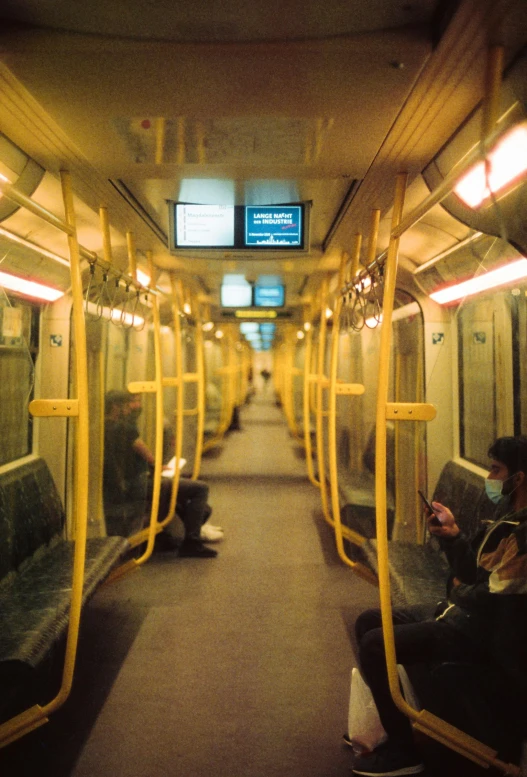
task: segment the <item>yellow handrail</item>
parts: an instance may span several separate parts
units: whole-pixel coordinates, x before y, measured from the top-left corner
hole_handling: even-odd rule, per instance
[[[156,403],[155,428],[154,467],[149,527],[127,538],[131,547],[136,547],[146,542],[146,547],[140,557],[131,559],[114,570],[108,578],[108,582],[112,582],[145,563],[153,553],[156,533],[158,533],[158,517],[160,497],[162,470],[163,442],[163,423],[164,415],[162,363],[161,350],[161,330],[158,298],[154,295],[152,299],[154,354],[154,360],[155,368],[153,381],[140,381],[129,383],[127,388],[130,393],[154,393]],[[152,252],[147,250],[147,256],[151,285],[155,286],[155,271]]]
[[[337,379],[339,335],[339,326],[343,302],[340,294],[337,298],[333,315],[333,326],[330,345],[330,367],[328,401],[329,412],[328,423],[328,450],[332,517],[328,516],[330,522],[334,527],[337,552],[342,561],[355,572],[377,586],[377,579],[374,573],[362,564],[353,560],[347,555],[344,545],[344,538],[360,546],[364,544],[366,540],[361,534],[343,525],[341,520],[339,494],[338,479],[336,432],[336,398],[340,389],[345,387],[347,395],[359,395],[364,393],[364,386],[360,384],[338,384]],[[352,272],[355,273],[358,266],[361,242],[361,235],[357,233],[352,259]],[[339,290],[342,285],[347,258],[347,254],[343,254],[340,266],[338,284]]]
[[[204,355],[204,343],[201,314],[201,310],[198,306],[198,313],[196,319],[196,359],[197,381],[197,414],[196,437],[196,445],[192,477],[194,479],[198,479],[200,472],[204,441],[205,401],[205,378]]]
[[[320,487],[320,481],[316,479],[313,464],[313,456],[311,436],[311,423],[310,400],[311,385],[310,381],[313,339],[313,323],[310,319],[306,334],[305,341],[304,367],[303,378],[303,414],[304,436],[304,443],[306,458],[306,462],[308,477],[311,483],[316,487]]]
[[[73,318],[76,345],[74,366],[77,386],[78,399],[65,402],[66,415],[77,418],[77,430],[75,450],[74,498],[76,508],[76,518],[74,528],[75,540],[70,611],[66,642],[66,648],[61,685],[56,697],[43,706],[35,705],[0,726],[0,746],[4,746],[46,723],[49,715],[61,707],[70,695],[76,659],[83,591],[87,530],[89,442],[87,351],[79,247],[76,234],[76,224],[70,174],[62,170],[60,174],[65,213],[65,224],[55,217],[51,219],[38,209],[37,214],[67,234],[72,288]],[[9,186],[9,191],[3,191],[9,199],[15,189]],[[67,412],[68,403],[75,412]]]
[[[320,322],[317,357],[316,400],[315,406],[316,414],[316,438],[317,460],[319,473],[320,491],[323,512],[325,520],[331,525],[333,525],[329,511],[327,488],[325,460],[324,429],[323,420],[324,416],[323,399],[323,389],[327,387],[327,378],[324,373],[326,350],[326,335],[327,331],[326,304],[328,289],[328,280],[327,275],[322,282],[320,296]]]

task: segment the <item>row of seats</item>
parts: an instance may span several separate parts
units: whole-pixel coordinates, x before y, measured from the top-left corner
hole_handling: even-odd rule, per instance
[[[74,543],[63,538],[65,519],[64,510],[57,489],[46,462],[40,458],[35,458],[20,466],[0,474],[0,673],[3,679],[3,700],[11,699],[17,693],[4,685],[7,679],[18,676],[11,667],[26,667],[29,674],[40,665],[65,634],[68,627],[74,550]],[[83,596],[84,605],[127,551],[128,544],[125,538],[115,537],[93,538],[87,541]],[[13,711],[0,701],[0,723],[9,718]]]

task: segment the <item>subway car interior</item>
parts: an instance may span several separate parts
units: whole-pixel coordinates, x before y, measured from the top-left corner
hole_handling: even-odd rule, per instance
[[[496,439],[527,434],[527,9],[525,0],[345,0],[184,2],[3,0],[0,16],[0,771],[6,777],[176,777],[339,777],[350,774],[527,775],[527,719],[520,691],[527,690],[527,614],[513,625],[519,656],[504,647],[496,664],[418,660],[406,670],[414,694],[402,691],[392,624],[393,609],[446,602],[449,567],[419,495],[448,506],[469,540],[497,516],[485,492],[490,448]],[[357,733],[372,705],[358,704],[356,618],[368,608],[380,608],[390,701],[409,722],[422,762],[410,768],[360,770],[382,740],[361,740]],[[521,609],[527,590],[524,574],[510,600]]]

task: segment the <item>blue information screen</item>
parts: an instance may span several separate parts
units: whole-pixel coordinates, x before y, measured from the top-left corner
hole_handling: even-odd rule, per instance
[[[282,307],[285,303],[285,287],[282,285],[278,285],[274,286],[255,286],[254,291],[254,306],[271,307]]]
[[[299,204],[294,206],[245,206],[245,243],[246,247],[268,246],[273,247],[303,247],[302,218],[302,208]]]

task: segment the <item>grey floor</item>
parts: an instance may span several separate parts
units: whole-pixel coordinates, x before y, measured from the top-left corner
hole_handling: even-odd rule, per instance
[[[275,406],[270,390],[242,410],[242,431],[232,432],[219,449],[203,460],[202,478],[210,484],[210,501],[214,509],[211,522],[224,526],[226,540],[216,546],[220,555],[213,560],[177,559],[171,554],[157,554],[141,571],[99,591],[86,609],[73,696],[49,724],[2,753],[1,774],[26,775],[49,773],[62,777],[173,777],[231,777],[343,777],[350,774],[350,755],[340,742],[346,726],[350,670],[354,662],[350,631],[356,612],[377,602],[376,591],[343,566],[334,552],[331,531],[321,517],[318,491],[309,484],[299,447],[288,433],[281,411]]]

